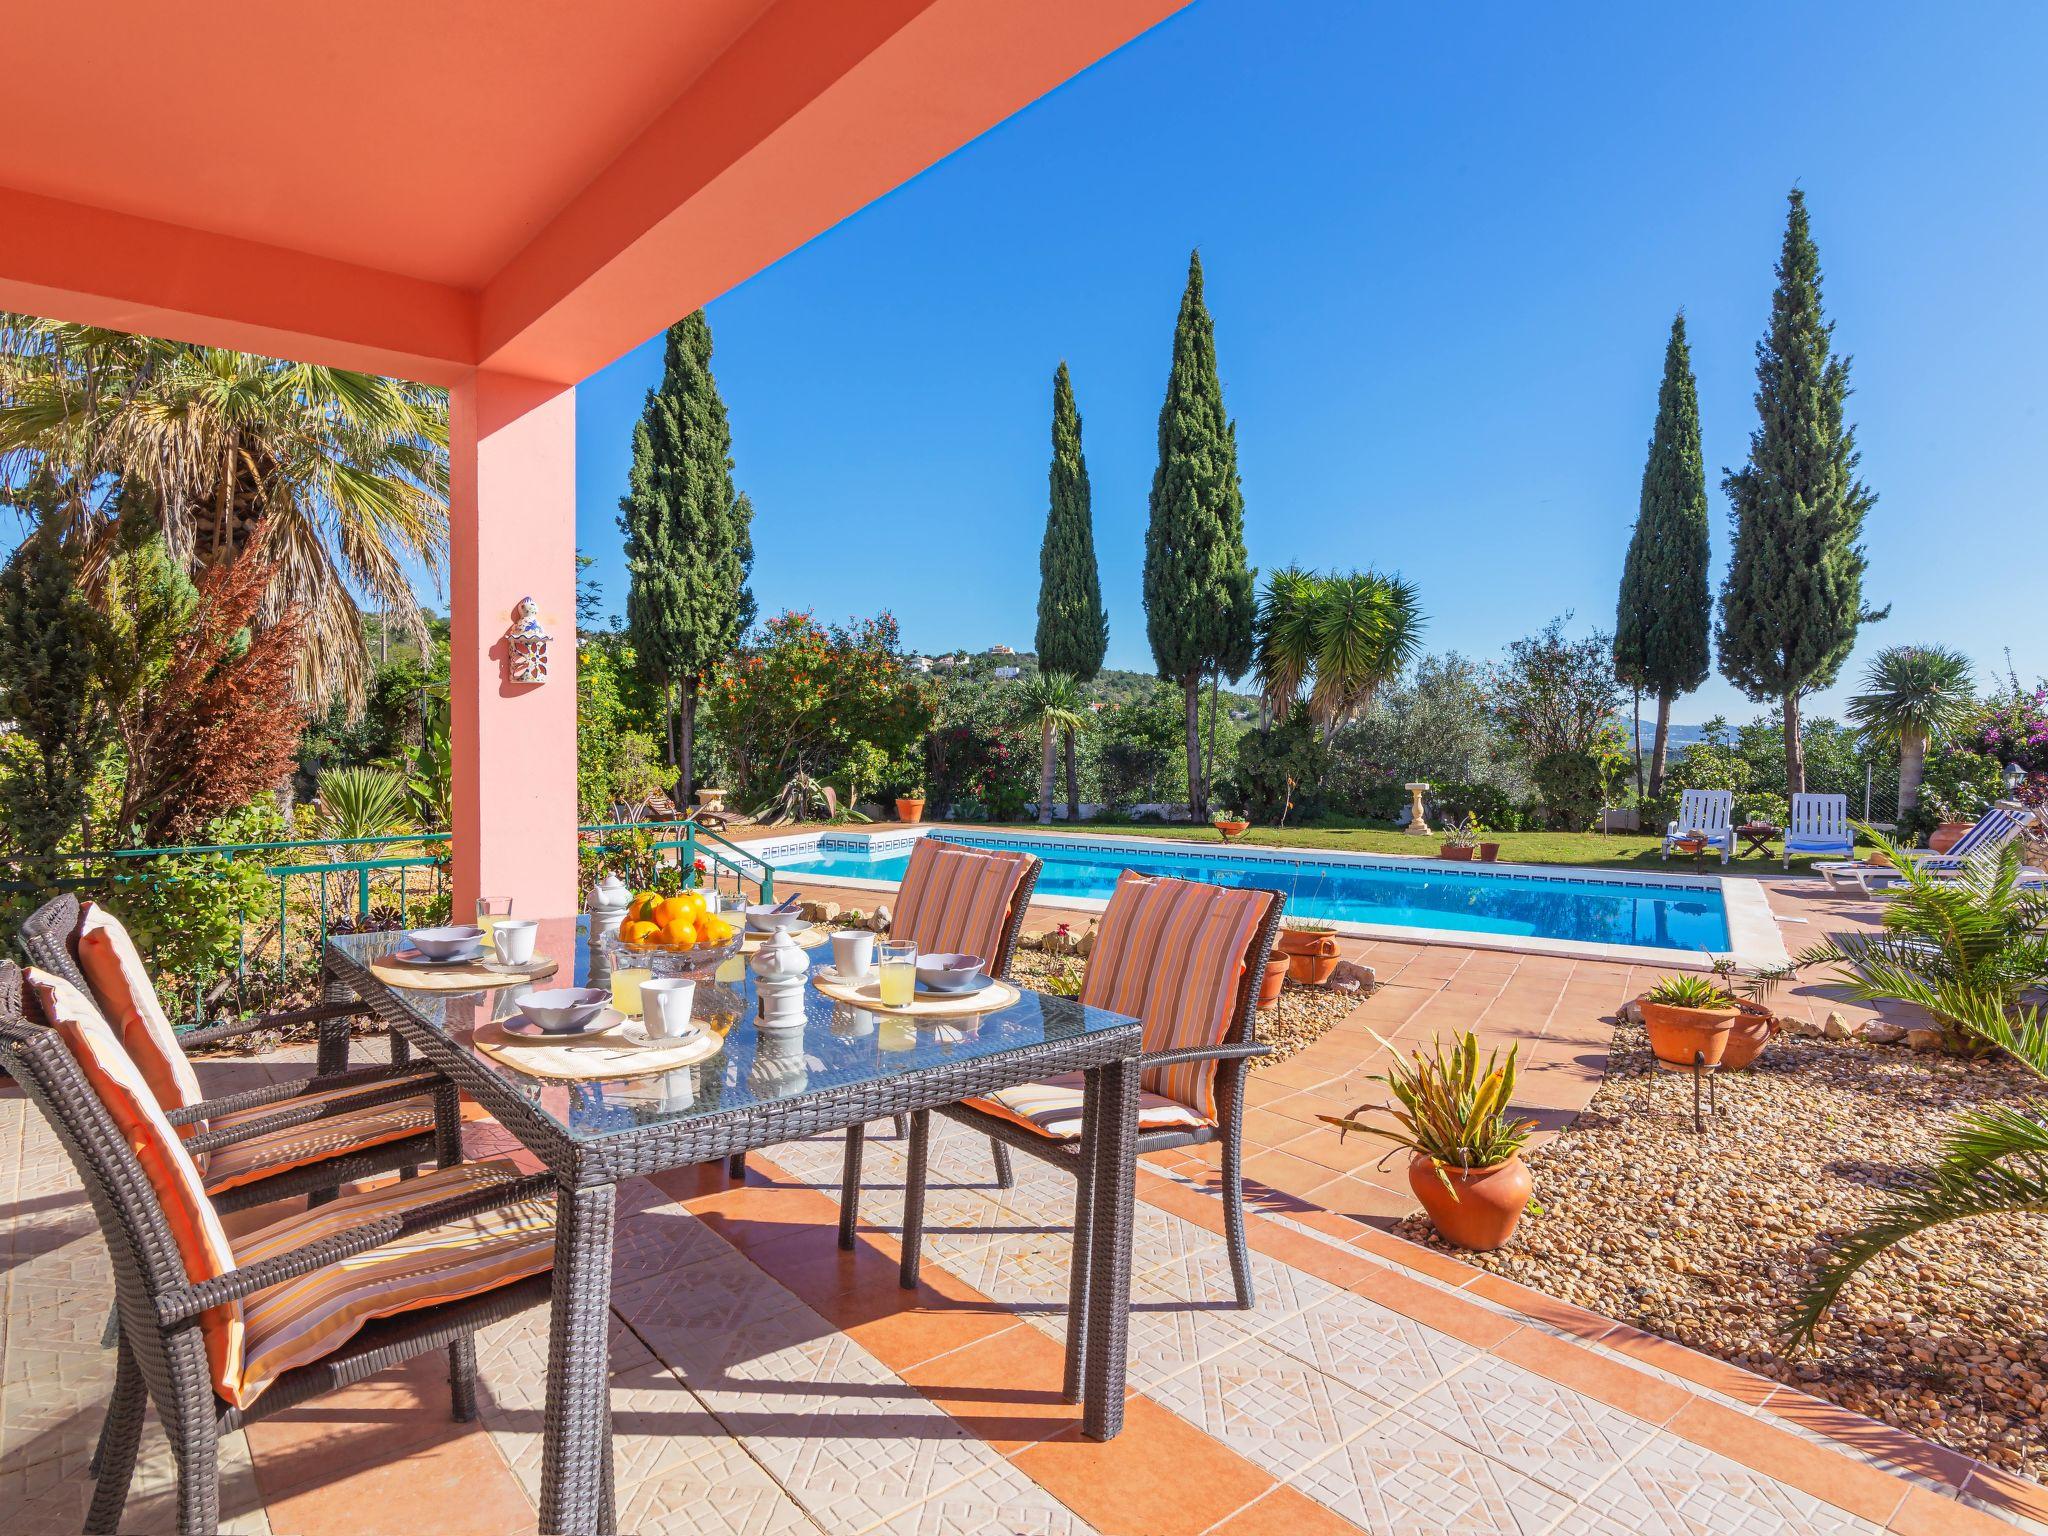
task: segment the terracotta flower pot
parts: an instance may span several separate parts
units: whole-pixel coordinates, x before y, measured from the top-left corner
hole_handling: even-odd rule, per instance
[[[1249,825],[1248,821],[1235,819],[1217,819],[1212,823],[1226,841],[1242,836],[1248,829]]]
[[[1761,1053],[1777,1030],[1777,1021],[1770,1009],[1763,1004],[1738,999],[1735,1004],[1739,1014],[1729,1030],[1720,1064],[1722,1070],[1737,1070],[1748,1067]]]
[[[1973,823],[1957,821],[1943,821],[1929,835],[1928,846],[1931,851],[1939,853],[1948,851],[1970,828]]]
[[[1475,851],[1473,847],[1448,844],[1441,844],[1439,852],[1439,857],[1447,861],[1466,862],[1473,860]]]
[[[1499,843],[1483,842],[1478,845],[1478,857],[1481,862],[1493,863],[1497,861],[1500,849]]]
[[[1257,1003],[1257,1008],[1264,1009],[1276,1006],[1284,982],[1288,975],[1291,957],[1275,952],[1266,962]]]
[[[1282,930],[1276,950],[1289,958],[1289,977],[1299,985],[1320,985],[1327,981],[1338,962],[1339,952],[1335,935],[1325,932]]]
[[[899,821],[907,823],[916,823],[922,820],[926,802],[924,798],[899,797],[894,801]]]
[[[1492,1166],[1468,1170],[1438,1163],[1423,1154],[1414,1154],[1408,1164],[1408,1181],[1440,1235],[1456,1246],[1481,1251],[1499,1248],[1511,1238],[1529,1201],[1533,1185],[1531,1174],[1519,1154]]]
[[[1705,1065],[1719,1065],[1726,1051],[1731,1030],[1741,1014],[1737,1008],[1693,1009],[1651,1002],[1646,999],[1639,1003],[1651,1047],[1659,1060],[1675,1066],[1689,1068],[1695,1065],[1695,1054],[1703,1056]]]

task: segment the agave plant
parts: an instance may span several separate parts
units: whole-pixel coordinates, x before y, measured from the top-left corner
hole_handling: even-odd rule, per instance
[[[1406,1064],[1398,1062],[1371,1080],[1385,1084],[1400,1107],[1361,1105],[1343,1116],[1319,1116],[1345,1134],[1354,1131],[1390,1142],[1387,1158],[1402,1149],[1429,1158],[1440,1181],[1454,1189],[1443,1168],[1489,1168],[1514,1156],[1525,1145],[1537,1122],[1508,1113],[1515,1083],[1517,1046],[1502,1063],[1497,1052],[1490,1052],[1482,1069],[1478,1060],[1476,1035],[1468,1030],[1455,1038],[1447,1052],[1441,1035],[1433,1040],[1429,1057],[1415,1050]],[[1386,1115],[1388,1123],[1376,1123],[1362,1118],[1370,1114]]]
[[[2009,1011],[2048,974],[2048,891],[2021,883],[2023,850],[2016,841],[1996,853],[1965,860],[1960,870],[1948,875],[1922,867],[1883,836],[1860,827],[1894,863],[1903,886],[1885,904],[1882,930],[1874,934],[1845,933],[1798,956],[1799,966],[1833,965],[1833,978],[1860,1000],[1902,1000],[1922,1006],[1940,1025],[1947,1049],[1979,1055],[1992,1048],[1982,1028],[1986,1005]],[[1951,1000],[1962,999],[1972,1011],[1967,1019],[1949,1011]]]
[[[1731,994],[1718,982],[1694,973],[1676,973],[1662,978],[1643,995],[1644,1002],[1675,1008],[1698,1010],[1726,1009],[1733,1001]]]
[[[336,840],[381,837],[416,830],[411,820],[408,782],[403,776],[384,769],[363,766],[332,769],[320,775],[318,786],[319,825],[323,837]]]

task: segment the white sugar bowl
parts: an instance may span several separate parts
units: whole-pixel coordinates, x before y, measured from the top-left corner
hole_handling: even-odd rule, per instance
[[[764,936],[764,940],[748,962],[756,976],[764,981],[779,978],[801,978],[809,972],[810,956],[788,930],[777,930],[772,935]]]

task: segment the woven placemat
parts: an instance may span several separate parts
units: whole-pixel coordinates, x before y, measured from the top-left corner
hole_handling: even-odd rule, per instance
[[[1021,992],[1008,982],[997,981],[978,992],[945,997],[915,996],[909,1006],[887,1007],[880,1002],[878,979],[872,979],[856,984],[842,982],[833,977],[814,973],[812,980],[818,991],[826,997],[877,1014],[914,1019],[954,1017],[983,1014],[1007,1007],[1021,1000]]]
[[[471,1042],[491,1059],[530,1076],[559,1080],[600,1080],[651,1076],[691,1065],[713,1056],[723,1047],[723,1038],[707,1028],[671,1047],[639,1043],[637,1032],[629,1038],[625,1020],[611,1030],[570,1041],[555,1043],[509,1032],[498,1020],[477,1024]]]
[[[382,981],[393,987],[430,992],[465,992],[514,986],[554,975],[559,968],[559,961],[542,957],[515,966],[492,959],[482,958],[452,966],[408,964],[392,956],[371,961],[370,969]]]

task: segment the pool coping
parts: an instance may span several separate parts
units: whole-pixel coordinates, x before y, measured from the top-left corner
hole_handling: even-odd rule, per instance
[[[1316,849],[1313,858],[1293,856],[1289,850],[1254,844],[1200,849],[1208,857],[1249,862],[1280,861],[1429,868],[1462,875],[1517,873],[1525,878],[1689,889],[1720,894],[1729,930],[1729,948],[1724,951],[1664,948],[1329,919],[1333,931],[1344,936],[1706,971],[1723,955],[1748,969],[1784,966],[1790,959],[1762,882],[1701,874],[1653,875],[1630,871],[1601,871],[1597,879],[1563,873],[1570,866],[1512,863],[1474,864],[1428,857]],[[1065,832],[1034,825],[1016,829],[976,826],[951,829],[941,824],[893,825],[874,828],[829,828],[749,840],[747,851],[772,867],[778,856],[817,848],[822,838],[841,838],[851,842],[907,844],[952,830],[985,836],[1056,840],[1087,846],[1123,846],[1188,856],[1187,841],[1128,834]],[[1106,908],[1106,898],[1039,894],[1033,905],[1093,914]],[[817,876],[820,883],[856,890],[895,891],[899,881],[845,875]]]

